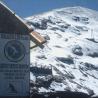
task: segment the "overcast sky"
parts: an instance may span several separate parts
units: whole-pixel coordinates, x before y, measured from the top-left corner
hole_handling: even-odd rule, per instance
[[[98,0],[1,0],[4,1],[8,6],[8,7],[15,11],[18,15],[22,17],[26,17],[30,16],[44,12],[49,11],[53,9],[66,7],[70,6],[68,7],[75,6],[81,6],[96,10],[98,11]]]

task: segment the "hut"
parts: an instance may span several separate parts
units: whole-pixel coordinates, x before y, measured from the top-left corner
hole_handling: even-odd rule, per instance
[[[29,45],[30,41],[34,43],[35,46],[30,47],[32,48],[39,46],[42,47],[43,43],[47,42],[46,41],[40,34],[36,32],[21,18],[17,15],[4,4],[5,3],[0,2],[0,98],[28,98],[30,93],[30,85],[29,87],[30,79],[30,49]]]

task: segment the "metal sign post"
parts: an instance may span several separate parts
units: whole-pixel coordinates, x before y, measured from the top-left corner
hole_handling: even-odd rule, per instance
[[[29,85],[30,81],[29,82],[30,78],[30,48],[29,50],[30,44],[30,40],[29,35],[14,34],[0,33],[0,97],[1,98],[2,95],[2,97],[6,97],[8,98],[8,97],[12,98],[16,97],[14,98],[28,97],[30,93],[30,89]]]

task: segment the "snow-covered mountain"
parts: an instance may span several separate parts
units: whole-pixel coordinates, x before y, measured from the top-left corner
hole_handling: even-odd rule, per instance
[[[74,91],[83,92],[89,94],[93,94],[98,95],[98,12],[87,8],[79,7],[69,7],[55,10],[38,15],[33,16],[26,18],[26,19],[31,26],[38,32],[43,36],[46,38],[47,42],[44,46],[45,46],[42,50],[38,47],[34,49],[31,49],[31,77],[31,83],[33,87],[37,85],[37,88],[35,87],[39,92],[60,91]],[[46,70],[48,66],[52,69],[52,74],[48,75],[44,74],[45,70],[46,67]],[[35,73],[40,73],[39,71],[43,70],[42,74],[33,74],[34,70],[37,70]],[[39,67],[43,68],[39,70],[34,67],[35,66]],[[35,88],[30,89],[33,91],[34,89]],[[48,69],[47,71],[48,74]]]

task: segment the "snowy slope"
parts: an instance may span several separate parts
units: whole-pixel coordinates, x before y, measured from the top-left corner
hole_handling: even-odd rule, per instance
[[[48,87],[43,86],[43,85],[36,89],[40,91],[38,92],[57,91],[65,91],[63,90],[75,91],[84,92],[90,94],[94,94],[98,95],[98,12],[87,8],[79,7],[80,6],[77,7],[70,7],[59,9],[54,10],[40,15],[37,15],[26,18],[26,19],[31,26],[43,36],[47,39],[47,43],[43,46],[46,46],[42,49],[39,48],[31,49],[31,68],[34,66],[48,67],[52,67],[52,75],[51,79],[48,77],[49,79],[47,79],[47,76],[42,75],[38,77],[34,76],[33,72],[31,70],[31,79],[33,83],[39,80],[39,81],[43,79],[44,82],[41,83],[47,82],[50,79],[51,81]]]

